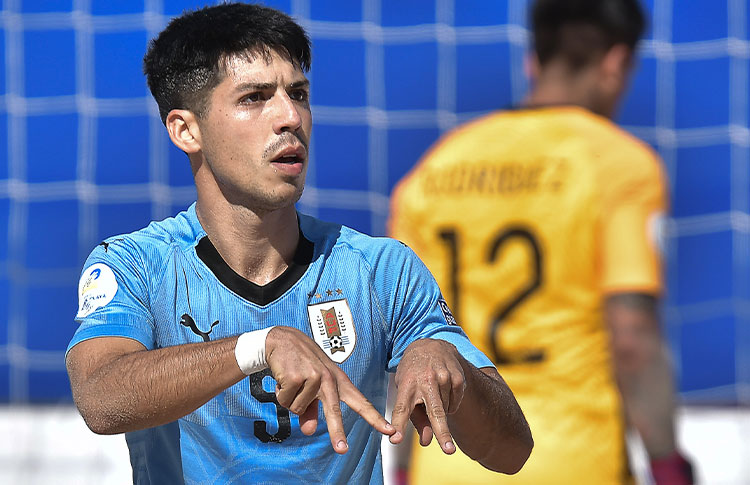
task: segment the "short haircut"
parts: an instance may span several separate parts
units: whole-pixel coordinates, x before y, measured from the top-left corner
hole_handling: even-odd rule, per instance
[[[626,44],[633,52],[643,32],[645,24],[644,14],[637,0],[537,0],[531,10],[532,25],[534,40],[534,48],[541,66],[552,60],[562,60],[573,71],[577,71],[601,58],[615,44]]]
[[[174,109],[188,109],[200,117],[206,112],[211,91],[224,79],[228,60],[235,56],[261,57],[268,61],[273,53],[279,54],[306,72],[310,69],[311,57],[310,41],[305,31],[287,15],[277,10],[259,5],[236,3],[226,3],[192,11],[188,11],[173,19],[161,33],[151,41],[143,61],[143,68],[150,90],[158,105],[162,121],[166,123],[167,114]]]

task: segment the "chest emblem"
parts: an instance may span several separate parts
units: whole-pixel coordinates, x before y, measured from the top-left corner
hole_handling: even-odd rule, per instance
[[[308,305],[308,314],[314,340],[320,347],[334,362],[342,363],[350,356],[356,345],[356,333],[351,311],[347,299],[341,299],[312,305]]]

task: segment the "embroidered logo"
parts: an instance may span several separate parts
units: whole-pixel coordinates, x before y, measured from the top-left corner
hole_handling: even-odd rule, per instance
[[[205,343],[211,340],[209,336],[215,326],[219,324],[218,320],[212,323],[209,330],[206,332],[201,331],[193,319],[189,314],[186,313],[181,316],[180,324],[187,327],[191,329],[191,331],[202,338]]]
[[[312,305],[308,305],[308,312],[312,333],[315,341],[334,362],[342,363],[350,356],[356,344],[356,334],[352,314],[346,298]]]
[[[118,241],[122,241],[125,240],[121,238],[117,238],[110,241],[111,242],[104,241],[99,244],[99,246],[103,246],[106,254],[107,251],[108,253],[108,249],[111,244]]]
[[[184,313],[181,318],[179,323],[184,326],[190,328],[191,331],[202,338],[204,342],[210,342],[210,337],[209,337],[215,326],[219,324],[218,320],[214,321],[206,332],[200,330],[194,320],[189,313]],[[188,311],[192,313],[192,309],[190,301],[190,295],[188,279],[184,268],[182,268],[183,275],[185,283],[186,298],[188,307]]]

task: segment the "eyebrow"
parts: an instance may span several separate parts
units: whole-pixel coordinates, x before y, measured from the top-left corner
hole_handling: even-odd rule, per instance
[[[265,90],[274,89],[277,87],[277,83],[273,82],[247,82],[238,85],[235,89],[235,91],[239,92],[259,90]],[[306,79],[293,82],[287,85],[287,89],[295,89],[303,87],[306,87],[310,85],[310,81]]]
[[[304,80],[297,81],[292,83],[288,85],[288,88],[293,89],[304,87],[308,87],[310,85],[310,81],[307,79],[302,79]]]

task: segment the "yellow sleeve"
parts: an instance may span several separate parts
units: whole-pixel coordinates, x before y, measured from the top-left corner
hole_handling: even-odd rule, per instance
[[[389,236],[403,242],[416,251],[415,245],[419,245],[416,240],[417,234],[416,227],[414,223],[415,215],[415,206],[409,202],[415,197],[407,195],[413,191],[409,186],[409,177],[407,177],[396,186],[391,196],[390,204],[389,217],[387,223],[387,232]]]
[[[402,241],[408,244],[406,240],[410,239],[410,230],[411,224],[407,221],[410,219],[409,214],[409,204],[404,203],[405,181],[401,181],[394,189],[391,195],[390,203],[389,216],[387,222],[387,234],[391,237]]]
[[[635,157],[603,167],[600,185],[602,192],[601,234],[602,242],[601,246],[602,289],[605,293],[640,292],[659,294],[662,290],[661,257],[660,240],[667,211],[666,186],[659,159],[649,151],[644,149],[629,153]]]

